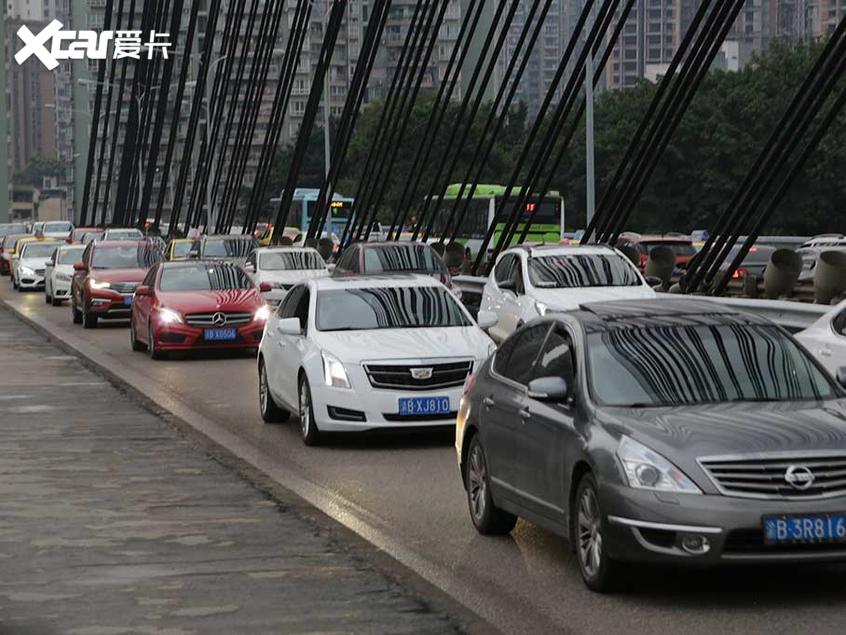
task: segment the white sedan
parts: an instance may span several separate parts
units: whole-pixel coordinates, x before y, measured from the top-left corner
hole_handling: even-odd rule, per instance
[[[839,370],[846,367],[846,300],[836,306],[811,326],[796,334],[796,338],[836,377]]]
[[[36,289],[43,286],[46,265],[55,249],[62,244],[56,241],[33,240],[22,245],[17,259],[15,260],[12,273],[13,277],[13,286],[19,291],[30,289]]]
[[[656,297],[656,293],[633,264],[618,250],[602,245],[568,246],[549,245],[537,246],[521,245],[504,250],[485,285],[480,308],[496,314],[497,321],[488,333],[500,343],[521,325],[552,311],[576,311],[583,303],[618,300],[650,299]]]
[[[45,302],[54,306],[60,306],[63,301],[70,299],[70,288],[74,270],[73,265],[81,260],[82,254],[86,246],[79,244],[62,244],[55,250],[50,259],[46,264],[44,277],[45,281]]]
[[[282,300],[290,289],[296,284],[309,279],[329,276],[329,271],[325,262],[317,250],[313,248],[299,247],[267,247],[257,249],[249,255],[244,266],[245,270],[252,276],[256,284],[266,283],[271,286],[271,290],[265,294],[265,298],[269,303],[276,304]]]
[[[258,357],[261,414],[266,422],[286,420],[291,412],[298,412],[303,441],[309,446],[319,442],[321,431],[359,431],[382,428],[453,425],[467,377],[493,352],[495,346],[451,292],[438,281],[423,275],[394,275],[389,277],[351,278],[317,278],[295,286],[267,322]],[[480,322],[491,321],[493,316],[481,312]]]

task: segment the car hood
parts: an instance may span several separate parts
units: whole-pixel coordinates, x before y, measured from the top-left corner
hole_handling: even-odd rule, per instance
[[[140,268],[134,268],[130,269],[90,269],[89,274],[97,280],[109,282],[142,282],[148,270]]]
[[[19,259],[19,266],[23,266],[35,269],[38,268],[45,268],[46,264],[50,259],[49,255],[48,257],[38,257]]]
[[[655,291],[647,285],[639,285],[628,287],[586,287],[555,289],[532,288],[532,295],[536,300],[548,306],[550,310],[565,311],[577,310],[583,304],[595,302],[643,299],[650,299],[656,297]]]
[[[343,363],[356,364],[366,361],[391,360],[407,360],[413,363],[434,358],[469,358],[481,359],[488,357],[491,339],[476,326],[462,327],[405,329],[379,329],[355,331],[317,332],[315,338],[318,345],[340,359]]]
[[[264,303],[256,289],[225,289],[227,290],[204,291],[156,292],[162,305],[184,313],[197,313],[223,311],[242,312],[252,312]]]
[[[603,408],[598,413],[606,428],[631,437],[663,455],[692,477],[696,472],[696,458],[721,455],[816,450],[832,450],[845,451],[846,447],[846,399],[821,402],[750,402],[666,408]]]
[[[292,285],[307,280],[325,277],[329,277],[329,271],[326,269],[317,269],[315,270],[291,270],[271,271],[263,270],[259,272],[258,277],[262,282],[290,284]]]

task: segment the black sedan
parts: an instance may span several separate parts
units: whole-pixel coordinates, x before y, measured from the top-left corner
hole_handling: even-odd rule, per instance
[[[700,300],[665,300],[584,305],[581,310],[532,322],[513,334],[468,382],[457,420],[456,446],[473,524],[483,534],[507,534],[520,516],[570,539],[588,587],[601,591],[613,586],[623,561],[677,564],[712,564],[734,562],[846,560],[846,409],[845,372],[835,381],[787,332],[767,321]]]

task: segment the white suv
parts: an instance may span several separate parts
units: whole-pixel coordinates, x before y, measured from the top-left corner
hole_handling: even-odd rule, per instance
[[[319,442],[321,432],[454,425],[466,378],[494,351],[494,344],[444,285],[428,276],[410,274],[375,277],[315,278],[294,286],[266,324],[258,359],[261,415],[265,421],[284,421],[293,412],[298,413],[302,435],[307,446]],[[479,320],[490,319],[494,316],[481,314]]]
[[[569,311],[578,309],[584,303],[604,301],[655,298],[655,292],[632,263],[618,250],[602,245],[564,246],[553,245],[531,246],[520,245],[506,250],[501,254],[484,288],[480,310],[496,314],[498,322],[487,331],[495,341],[501,342],[521,325],[550,311]]]

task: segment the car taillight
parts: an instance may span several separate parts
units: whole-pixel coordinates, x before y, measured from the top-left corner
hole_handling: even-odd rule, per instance
[[[474,385],[476,380],[476,376],[474,373],[470,373],[466,378],[462,395],[467,395]]]
[[[732,275],[732,279],[736,279],[735,280],[739,279],[744,278],[748,275],[748,271],[745,269],[737,269]]]

